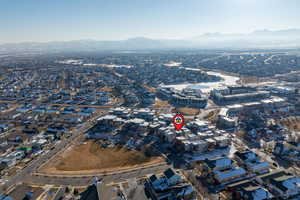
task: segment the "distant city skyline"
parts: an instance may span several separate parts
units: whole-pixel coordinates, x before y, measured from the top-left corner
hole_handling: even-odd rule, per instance
[[[300,7],[300,1],[296,0],[213,0],[209,1],[191,0],[181,1],[183,0],[125,0],[103,1],[89,0],[91,1],[77,0],[68,0],[64,1],[58,0],[46,0],[42,1],[34,0],[21,1],[13,0],[2,0],[0,8],[0,25],[1,29],[0,38],[0,43],[31,42],[41,42],[90,39],[97,40],[123,40],[136,37],[145,37],[155,39],[181,39],[193,37],[206,33],[250,33],[256,30],[268,29],[269,30],[277,30],[295,28],[300,28],[300,14],[298,10]]]

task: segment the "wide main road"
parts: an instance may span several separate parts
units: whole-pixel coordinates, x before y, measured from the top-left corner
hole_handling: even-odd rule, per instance
[[[78,129],[77,127],[72,130],[72,135],[68,138],[63,139],[61,142],[56,144],[53,149],[44,154],[41,155],[37,158],[32,161],[25,167],[21,170],[14,176],[10,177],[5,184],[3,184],[0,188],[0,194],[5,192],[7,189],[16,184],[25,181],[27,176],[31,176],[31,174],[43,164],[49,160],[55,155],[59,152],[71,145],[73,140],[74,140],[94,125],[94,121],[107,113],[107,110],[104,110],[104,111],[93,117],[87,121],[81,126]]]

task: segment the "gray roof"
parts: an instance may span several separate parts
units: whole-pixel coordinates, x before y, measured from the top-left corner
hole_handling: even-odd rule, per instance
[[[170,168],[168,169],[165,171],[164,170],[164,174],[168,179],[175,175],[175,172]]]

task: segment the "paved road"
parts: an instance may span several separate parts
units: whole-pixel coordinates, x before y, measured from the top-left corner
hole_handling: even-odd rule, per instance
[[[31,162],[14,176],[9,179],[0,189],[0,193],[1,193],[12,186],[18,183],[23,182],[40,185],[50,184],[51,185],[63,185],[84,186],[90,184],[92,181],[93,176],[73,177],[61,177],[39,176],[33,174],[39,167],[50,159],[58,153],[69,146],[74,140],[93,125],[93,121],[106,113],[105,112],[100,115],[94,117],[88,121],[82,126],[79,128],[74,130],[72,136],[56,144],[54,149],[42,155],[36,159]],[[163,172],[163,171],[171,166],[166,164],[164,165],[154,166],[148,168],[138,169],[133,171],[127,172],[122,172],[113,174],[98,176],[99,178],[103,178],[103,181],[107,183],[123,181],[127,179],[138,177],[142,177],[146,175]]]
[[[64,185],[81,186],[85,186],[91,183],[93,179],[93,176],[73,177],[56,177],[38,176],[31,175],[24,177],[23,181],[32,184],[42,185],[46,184],[55,185]],[[130,172],[123,172],[110,175],[108,175],[96,176],[99,178],[103,178],[103,181],[107,183],[114,182],[118,182],[126,180],[131,178],[142,177],[146,175],[163,172],[163,171],[171,166],[166,165],[163,165],[161,166],[150,167],[148,168],[135,170]]]
[[[26,167],[21,170],[14,176],[9,178],[7,182],[3,185],[0,188],[0,193],[2,193],[8,188],[20,182],[23,182],[25,178],[31,174],[33,172],[40,166],[51,158],[59,152],[68,146],[71,145],[71,142],[91,127],[93,126],[93,121],[95,120],[106,113],[107,112],[104,112],[100,114],[102,115],[98,115],[92,118],[86,122],[80,127],[78,129],[74,129],[71,136],[70,137],[63,140],[59,143],[57,143],[54,147],[54,149],[44,154],[43,154],[36,159],[29,163]]]

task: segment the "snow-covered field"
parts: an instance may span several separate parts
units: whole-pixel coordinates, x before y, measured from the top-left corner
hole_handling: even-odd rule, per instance
[[[194,84],[183,84],[167,85],[163,85],[163,87],[170,87],[180,90],[185,89],[183,88],[201,89],[203,93],[208,93],[212,90],[219,87],[236,85],[238,80],[239,80],[239,77],[228,75],[223,74],[218,72],[208,71],[207,73],[210,75],[214,75],[223,78],[223,80],[215,82],[198,83]]]

